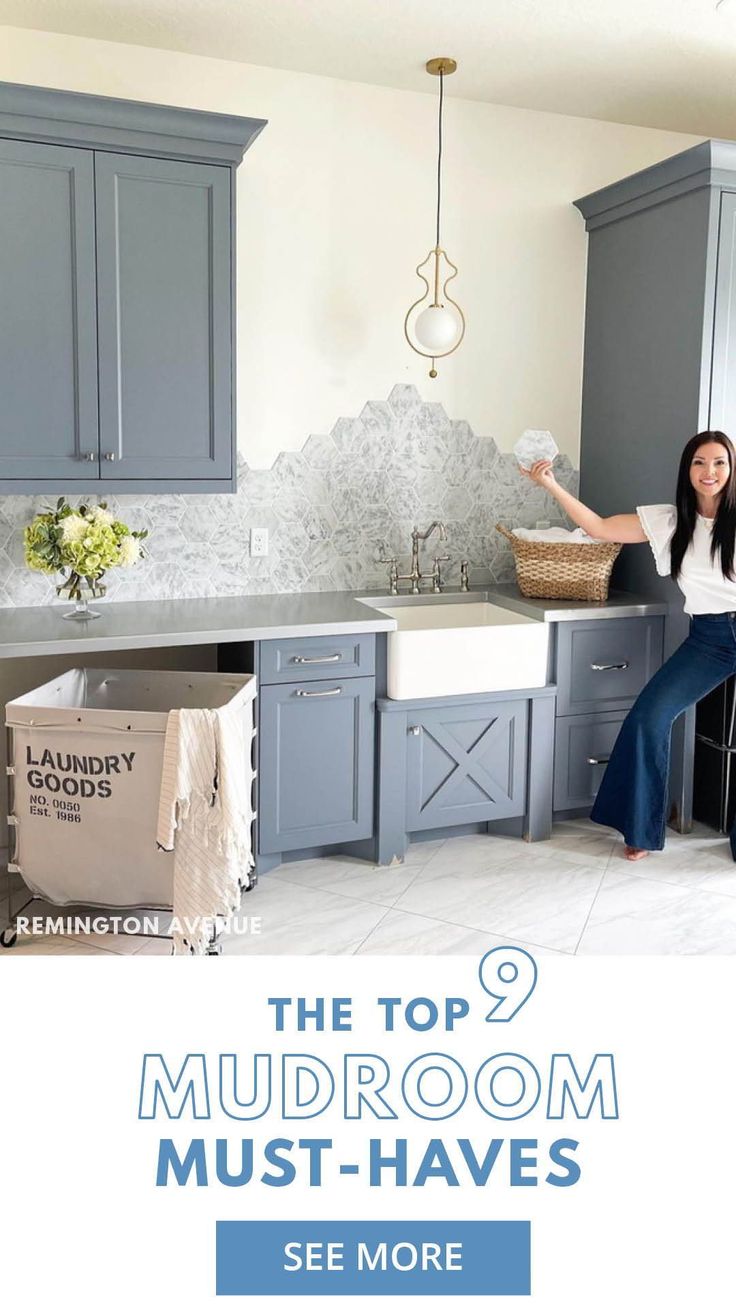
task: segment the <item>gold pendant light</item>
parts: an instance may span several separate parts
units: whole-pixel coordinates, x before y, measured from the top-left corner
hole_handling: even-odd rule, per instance
[[[447,294],[447,287],[459,271],[441,245],[440,227],[441,221],[441,175],[443,138],[444,77],[456,72],[457,62],[448,56],[428,60],[425,68],[428,73],[439,78],[436,231],[435,246],[417,267],[416,272],[425,287],[424,294],[412,304],[405,317],[404,332],[408,343],[415,352],[431,360],[430,377],[437,377],[436,360],[448,356],[459,347],[465,332],[465,318],[459,305]]]

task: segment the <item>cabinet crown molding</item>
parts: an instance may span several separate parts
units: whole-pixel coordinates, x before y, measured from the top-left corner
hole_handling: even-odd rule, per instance
[[[246,151],[266,125],[267,120],[5,82],[0,82],[0,137],[30,140],[76,147],[142,154],[237,166]]]
[[[701,143],[573,202],[584,218],[588,232],[604,226],[642,210],[664,203],[688,192],[711,188],[736,190],[736,142],[719,140],[707,140]]]

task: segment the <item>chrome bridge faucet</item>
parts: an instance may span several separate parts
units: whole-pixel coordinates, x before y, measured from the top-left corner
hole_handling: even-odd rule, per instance
[[[437,529],[440,541],[446,542],[447,536],[445,525],[436,519],[423,533],[415,526],[412,531],[412,544],[411,573],[405,579],[412,581],[412,593],[419,593],[419,584],[423,578],[420,568],[420,542],[427,540],[433,532]],[[439,566],[440,562],[449,560],[449,556],[435,557],[435,564],[432,575],[432,580],[435,585],[441,585],[441,580],[439,572]]]
[[[411,594],[420,595],[420,583],[425,580],[431,581],[433,593],[440,594],[444,583],[440,565],[449,561],[449,555],[438,555],[434,557],[432,573],[426,576],[420,570],[420,543],[426,541],[436,529],[440,541],[444,542],[448,539],[445,524],[436,519],[423,533],[416,525],[411,532],[412,543],[411,570],[409,574],[399,574],[397,559],[381,559],[389,568],[389,582],[392,595],[399,594],[398,583],[402,581],[411,581]]]

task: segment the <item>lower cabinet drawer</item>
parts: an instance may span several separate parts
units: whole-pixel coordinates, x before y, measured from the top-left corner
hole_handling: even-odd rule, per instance
[[[375,678],[353,677],[342,680],[294,683],[261,687],[259,693],[260,715],[258,777],[258,849],[263,854],[339,843],[370,837],[374,826],[374,768]]]
[[[595,798],[609,757],[626,712],[582,715],[556,719],[554,776],[554,810],[560,811],[591,806]]]
[[[627,709],[661,664],[663,656],[664,620],[660,615],[618,619],[600,619],[559,624],[557,652],[558,715],[594,713]]]
[[[350,676],[373,676],[375,672],[375,636],[369,633],[331,636],[301,637],[262,641],[260,647],[259,681],[260,685],[311,679],[327,679]]]
[[[496,702],[481,706],[469,704],[408,711],[406,830],[410,832],[520,816],[525,812],[527,759],[528,700]]]

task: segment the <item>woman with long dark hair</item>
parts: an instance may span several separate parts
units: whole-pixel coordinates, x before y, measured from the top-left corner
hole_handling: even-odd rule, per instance
[[[643,689],[623,724],[613,749],[591,815],[593,821],[619,830],[624,837],[626,858],[633,861],[664,847],[671,731],[676,717],[736,672],[736,576],[733,568],[736,533],[736,449],[723,431],[700,432],[685,445],[680,462],[675,505],[639,506],[635,513],[602,518],[557,484],[549,461],[540,460],[523,473],[548,491],[577,525],[595,539],[628,544],[650,542],[658,574],[674,578],[685,596],[685,612],[692,616],[689,636]],[[736,861],[736,831],[731,831],[731,851]]]

